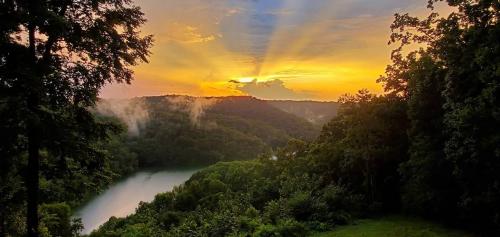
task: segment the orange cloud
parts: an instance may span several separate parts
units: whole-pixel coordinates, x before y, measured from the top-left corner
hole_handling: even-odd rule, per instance
[[[186,94],[198,96],[250,94],[256,96],[279,99],[295,98],[302,99],[334,100],[344,93],[353,93],[362,87],[378,93],[382,92],[381,86],[374,82],[383,73],[388,62],[391,49],[387,44],[390,32],[389,27],[394,12],[411,12],[421,15],[425,12],[425,3],[416,0],[346,1],[314,0],[220,0],[216,1],[196,0],[137,0],[136,3],[142,7],[148,20],[143,32],[155,35],[155,42],[149,64],[141,65],[135,68],[135,80],[131,86],[110,85],[101,92],[102,97],[128,97],[146,95],[171,94]],[[243,87],[236,85],[230,80],[249,83]]]

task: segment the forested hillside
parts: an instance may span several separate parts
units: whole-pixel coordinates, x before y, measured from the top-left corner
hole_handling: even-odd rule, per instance
[[[290,139],[312,140],[319,132],[319,128],[303,119],[273,107],[266,101],[250,97],[215,97],[159,96],[137,98],[125,101],[102,101],[98,108],[98,114],[106,115],[120,119],[129,127],[129,135],[121,135],[122,146],[136,154],[139,165],[143,167],[161,165],[165,166],[210,164],[218,161],[241,160],[252,159],[265,152],[269,153],[274,149],[284,145]]]

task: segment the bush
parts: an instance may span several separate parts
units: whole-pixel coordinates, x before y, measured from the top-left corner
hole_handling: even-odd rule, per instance
[[[308,219],[314,211],[312,207],[313,206],[312,201],[311,194],[307,192],[297,192],[297,193],[293,195],[288,199],[287,203],[290,210],[293,216],[294,217],[298,220],[303,221]]]
[[[256,230],[255,236],[260,237],[302,237],[307,235],[308,231],[305,225],[292,219],[281,220],[277,225],[262,225]]]
[[[158,221],[163,228],[168,229],[170,226],[179,224],[182,218],[182,213],[178,212],[170,211],[166,211],[159,214],[159,216]]]
[[[44,236],[73,236],[77,234],[83,227],[80,220],[71,220],[71,210],[68,204],[62,203],[56,203],[54,204],[44,204],[40,206],[40,229]]]
[[[266,222],[274,224],[278,223],[278,221],[289,216],[289,211],[285,205],[282,205],[282,200],[273,200],[269,202],[268,202],[265,207],[264,209],[264,213],[263,217]]]

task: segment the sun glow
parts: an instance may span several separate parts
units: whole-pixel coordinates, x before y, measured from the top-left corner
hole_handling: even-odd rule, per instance
[[[257,78],[255,77],[244,77],[240,78],[237,78],[236,81],[242,83],[247,83],[251,82],[255,80],[257,80]]]
[[[245,84],[276,82],[273,86],[281,86],[277,90],[288,90],[287,98],[276,95],[274,99],[292,99],[305,98],[319,100],[334,100],[344,93],[355,93],[358,89],[366,88],[376,93],[382,93],[382,87],[374,81],[384,72],[392,48],[386,44],[390,33],[389,28],[394,12],[408,10],[424,12],[425,7],[416,8],[410,0],[386,0],[385,7],[367,0],[358,3],[341,1],[319,0],[312,2],[308,0],[283,0],[261,1],[227,0],[214,1],[194,0],[136,0],[137,4],[142,7],[148,19],[144,33],[155,35],[155,44],[149,64],[142,64],[134,69],[136,79],[131,86],[109,86],[101,93],[105,97],[124,97],[178,93],[199,96],[209,96],[240,95],[250,93],[242,90]]]

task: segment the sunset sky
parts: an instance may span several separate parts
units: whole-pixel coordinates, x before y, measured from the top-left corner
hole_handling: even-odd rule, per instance
[[[144,34],[154,34],[155,42],[149,64],[143,64],[135,68],[135,79],[131,85],[110,85],[103,89],[101,96],[107,98],[119,98],[150,95],[179,94],[201,96],[250,95],[265,99],[324,100],[335,100],[343,93],[353,93],[362,88],[379,93],[383,90],[375,81],[385,71],[391,49],[387,44],[390,32],[389,27],[395,12],[408,12],[418,15],[426,14],[426,0],[181,0],[136,0],[135,4],[141,6],[149,22],[143,28]]]

